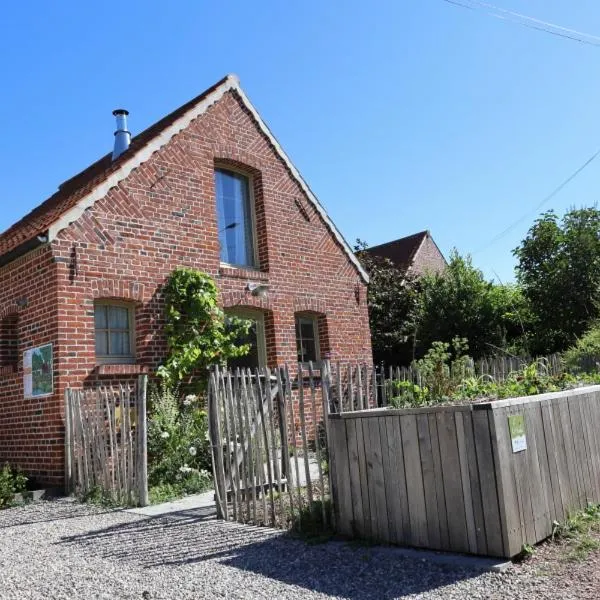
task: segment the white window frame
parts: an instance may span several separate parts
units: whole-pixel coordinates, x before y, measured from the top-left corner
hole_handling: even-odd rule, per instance
[[[136,338],[135,331],[135,307],[131,302],[107,299],[102,299],[94,301],[94,313],[93,317],[94,331],[94,349],[97,364],[131,364],[135,363],[136,353],[136,347],[135,342]],[[115,307],[126,308],[128,313],[129,336],[130,350],[130,354],[126,355],[98,355],[96,352],[96,334],[97,330],[95,321],[96,315],[96,308],[99,306],[111,306]],[[108,332],[108,343],[110,347],[110,328],[105,329],[101,329]]]
[[[320,342],[320,333],[318,319],[317,315],[309,313],[295,313],[294,325],[296,345],[296,354],[299,354],[298,349],[298,344],[302,342],[302,336],[300,327],[298,327],[300,338],[298,336],[296,332],[296,328],[300,319],[312,322],[314,335],[316,357],[312,365],[320,363],[321,359]],[[300,364],[304,365],[308,365],[310,361],[299,361]]]
[[[225,312],[226,316],[232,316],[244,319],[254,320],[256,322],[258,359],[260,368],[263,368],[267,366],[267,361],[266,338],[265,331],[264,314],[262,311],[242,308],[225,308]]]
[[[219,258],[221,266],[254,270],[259,270],[258,239],[256,219],[256,207],[254,189],[255,180],[254,175],[240,168],[217,162],[214,168],[215,209],[217,212],[217,227],[218,225],[218,202],[216,180],[216,171],[229,172],[246,178],[248,186],[248,196],[250,207],[250,224],[252,239],[252,259],[253,263],[250,265],[245,265],[225,262],[221,260],[221,249],[219,243]],[[219,232],[216,240],[220,242],[219,237]]]

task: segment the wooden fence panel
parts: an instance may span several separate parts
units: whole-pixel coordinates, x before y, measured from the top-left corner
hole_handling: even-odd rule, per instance
[[[146,406],[147,375],[138,379],[136,393],[132,396],[130,388],[99,388],[84,390],[67,389],[65,393],[65,483],[67,492],[85,494],[97,489],[120,502],[144,506],[148,503]]]

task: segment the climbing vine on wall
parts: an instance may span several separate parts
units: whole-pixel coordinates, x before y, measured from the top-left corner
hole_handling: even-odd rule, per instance
[[[165,332],[167,337],[168,353],[165,363],[159,367],[158,373],[168,384],[173,385],[189,383],[193,375],[199,375],[201,380],[205,378],[207,368],[215,364],[223,364],[227,359],[246,355],[250,349],[249,345],[237,343],[247,336],[251,323],[247,320],[226,316],[218,304],[218,292],[214,280],[206,273],[186,267],[178,267],[170,275],[164,288],[165,310]]]

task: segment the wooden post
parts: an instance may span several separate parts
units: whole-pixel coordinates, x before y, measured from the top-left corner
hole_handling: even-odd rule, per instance
[[[136,432],[138,439],[137,476],[139,505],[143,507],[149,505],[148,482],[148,468],[147,445],[147,386],[148,376],[144,374],[138,377],[137,417]]]
[[[72,456],[71,452],[72,436],[72,429],[70,405],[70,389],[66,387],[64,396],[65,402],[65,446],[64,450],[65,454],[65,494],[68,495],[72,492]]]

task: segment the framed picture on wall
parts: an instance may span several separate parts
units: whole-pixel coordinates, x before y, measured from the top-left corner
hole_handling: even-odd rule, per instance
[[[52,343],[39,347],[26,350],[23,355],[24,383],[24,394],[25,398],[32,398],[51,395],[53,392],[53,350]]]

